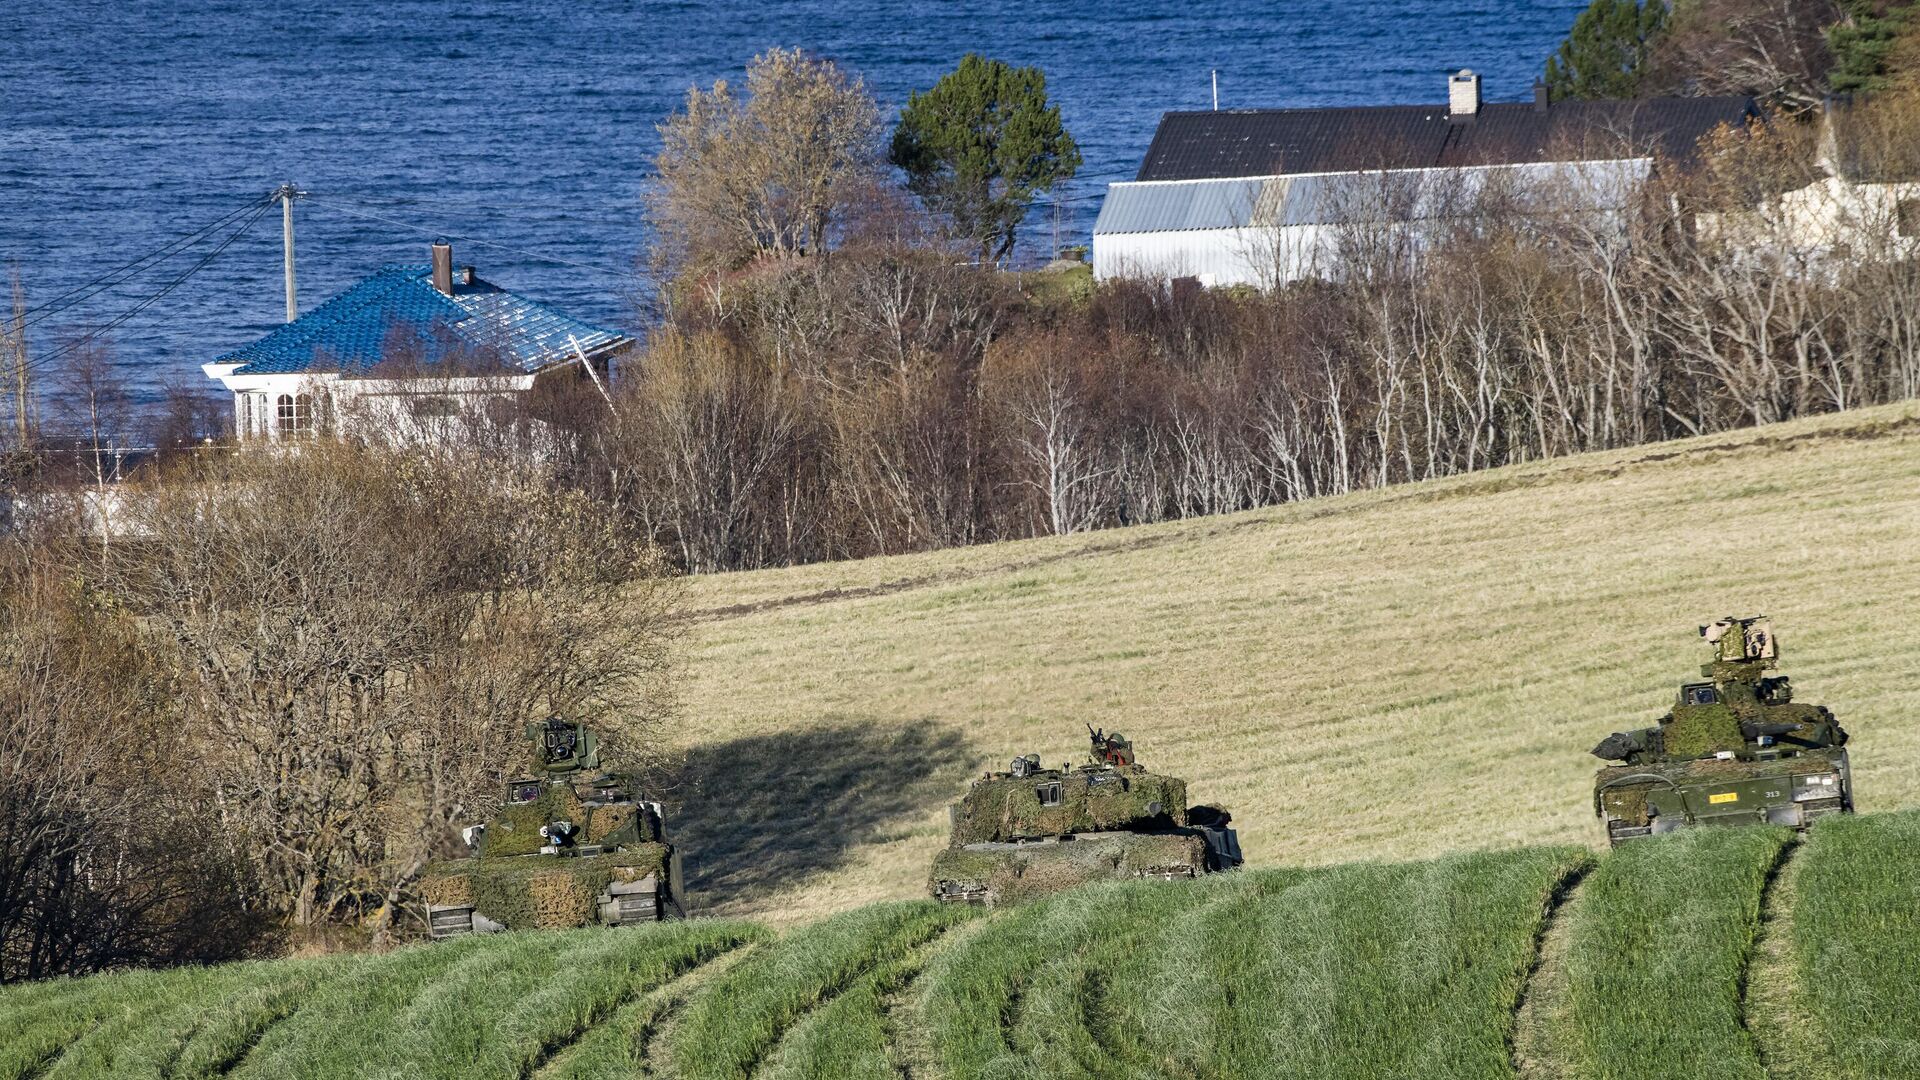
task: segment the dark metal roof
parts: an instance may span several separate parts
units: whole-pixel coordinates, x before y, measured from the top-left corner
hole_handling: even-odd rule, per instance
[[[1723,123],[1738,126],[1758,113],[1751,99],[1742,97],[1702,97],[1614,101],[1566,101],[1541,110],[1529,103],[1484,103],[1474,118],[1451,119],[1446,105],[1180,112],[1165,113],[1136,178],[1142,181],[1207,179],[1389,169],[1489,165],[1649,156],[1653,152],[1682,162],[1694,159],[1699,139]]]
[[[382,362],[397,330],[423,353],[418,359],[428,363],[484,353],[511,368],[530,373],[574,358],[571,338],[589,353],[632,342],[625,334],[589,324],[482,280],[456,281],[451,297],[434,289],[428,265],[388,265],[313,309],[254,342],[219,357],[215,362],[241,364],[234,374],[293,373],[327,371],[362,374]]]

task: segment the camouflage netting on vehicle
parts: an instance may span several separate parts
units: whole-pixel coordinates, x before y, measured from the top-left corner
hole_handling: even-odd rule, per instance
[[[1176,825],[1186,824],[1186,786],[1184,780],[1141,771],[1122,770],[1112,773],[1046,773],[1024,778],[1006,777],[977,781],[962,802],[953,832],[953,846],[1121,828],[1154,818],[1154,805]],[[1039,789],[1055,782],[1061,786],[1059,805],[1042,806]]]
[[[661,891],[666,891],[666,863],[669,851],[667,845],[647,843],[588,858],[465,859],[429,866],[417,889],[423,901],[436,906],[472,906],[475,911],[511,929],[563,929],[594,923],[597,898],[614,882],[635,882],[655,874]]]
[[[1600,769],[1596,774],[1602,809],[1609,815],[1635,825],[1647,824],[1647,792],[1655,788],[1737,782],[1749,780],[1820,773],[1834,768],[1833,759],[1820,751],[1809,751],[1799,756],[1762,761],[1706,759],[1666,762],[1643,766],[1611,766]],[[1611,782],[1631,777],[1646,777],[1604,787]]]
[[[1750,761],[1710,759],[1664,763],[1643,771],[1655,771],[1679,784],[1731,781],[1821,772],[1833,768],[1833,760],[1824,752],[1816,750],[1803,753],[1799,756],[1762,761]]]
[[[538,798],[530,802],[505,805],[488,822],[483,836],[482,855],[488,858],[534,854],[548,841],[540,835],[540,827],[557,820],[571,821],[581,828],[580,843],[602,843],[635,820],[637,809],[633,804],[588,806],[566,785],[548,784]],[[633,835],[634,840],[655,838]]]
[[[1647,808],[1647,792],[1652,783],[1633,785],[1621,785],[1603,790],[1601,797],[1603,809],[1610,816],[1636,826],[1643,826],[1649,823]]]
[[[1076,885],[1103,880],[1169,876],[1198,876],[1206,871],[1206,845],[1200,837],[1181,834],[1107,833],[1080,836],[1068,841],[951,848],[937,855],[930,875],[936,896],[949,881],[970,888],[987,888],[994,904],[1017,902]]]
[[[1671,722],[1665,726],[1663,733],[1666,754],[1672,757],[1685,758],[1709,757],[1718,751],[1741,751],[1747,742],[1741,731],[1739,717],[1725,705],[1678,706],[1673,710]]]

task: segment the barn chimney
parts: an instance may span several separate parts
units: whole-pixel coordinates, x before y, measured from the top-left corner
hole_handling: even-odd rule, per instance
[[[453,296],[452,256],[450,244],[444,241],[437,241],[431,245],[432,265],[431,279],[434,288],[447,296]]]
[[[1466,68],[1449,78],[1449,117],[1456,120],[1475,118],[1480,108],[1481,100],[1480,77]]]
[[[1550,104],[1550,92],[1543,80],[1536,78],[1532,86],[1533,94],[1533,111],[1539,113],[1546,112]]]

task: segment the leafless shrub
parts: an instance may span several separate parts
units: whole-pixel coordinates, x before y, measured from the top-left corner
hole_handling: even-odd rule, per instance
[[[144,540],[116,545],[100,576],[105,593],[144,621],[144,644],[180,687],[181,719],[225,830],[241,838],[273,905],[297,928],[357,917],[389,929],[410,883],[460,822],[488,809],[515,757],[524,724],[556,714],[596,725],[622,762],[644,768],[657,762],[660,725],[670,709],[666,609],[672,595],[650,550],[581,495],[553,494],[537,474],[503,469],[499,461],[315,441],[291,451],[243,454],[205,462],[192,474],[131,496],[128,516]]]

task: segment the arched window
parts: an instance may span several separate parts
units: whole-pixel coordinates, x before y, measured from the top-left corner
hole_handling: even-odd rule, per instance
[[[308,433],[312,427],[312,408],[310,396],[305,394],[296,395],[280,394],[277,400],[276,432],[282,436]]]

